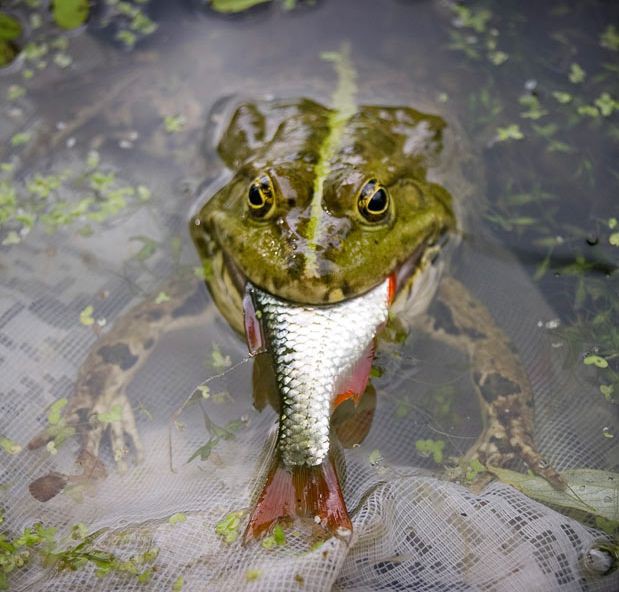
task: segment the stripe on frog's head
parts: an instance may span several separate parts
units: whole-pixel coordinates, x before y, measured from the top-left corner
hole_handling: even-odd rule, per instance
[[[307,228],[308,250],[306,254],[305,277],[319,277],[316,252],[322,230],[321,223],[323,211],[323,199],[324,183],[330,171],[330,162],[340,146],[345,126],[347,122],[357,109],[354,99],[356,92],[356,72],[350,60],[350,46],[344,42],[339,52],[326,52],[322,54],[322,58],[333,63],[338,77],[338,81],[336,89],[332,96],[332,108],[328,120],[329,131],[323,139],[316,162],[309,222]]]

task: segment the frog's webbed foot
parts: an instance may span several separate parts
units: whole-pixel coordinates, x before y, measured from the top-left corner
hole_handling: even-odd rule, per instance
[[[86,453],[98,458],[101,441],[104,437],[108,436],[117,469],[121,472],[127,471],[127,460],[131,451],[127,446],[128,442],[133,448],[136,463],[143,462],[144,450],[137,429],[134,414],[126,394],[122,391],[114,393],[113,397],[101,397],[92,409],[90,418],[85,424],[77,425],[81,443],[81,453]]]
[[[444,278],[426,317],[420,321],[420,328],[449,345],[467,353],[470,359],[473,385],[478,395],[484,418],[484,429],[477,440],[464,457],[464,463],[476,459],[485,466],[507,467],[518,460],[522,461],[535,473],[545,478],[556,488],[564,489],[566,485],[561,475],[543,459],[542,455],[538,452],[533,439],[533,393],[526,373],[511,342],[497,325],[487,309],[469,293],[465,287],[453,278]]]

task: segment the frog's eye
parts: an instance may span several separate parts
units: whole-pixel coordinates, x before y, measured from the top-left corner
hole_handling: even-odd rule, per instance
[[[381,185],[377,180],[371,179],[365,183],[359,195],[358,202],[358,207],[359,211],[365,219],[371,222],[377,222],[382,220],[387,216],[390,206],[390,197],[387,189]]]
[[[262,175],[253,181],[248,190],[247,201],[250,213],[257,218],[265,218],[272,209],[274,202],[274,189],[271,179],[266,175]]]

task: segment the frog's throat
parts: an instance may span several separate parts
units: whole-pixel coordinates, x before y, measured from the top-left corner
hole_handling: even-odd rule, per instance
[[[319,273],[316,253],[322,231],[323,205],[323,195],[324,183],[330,171],[330,163],[341,144],[344,129],[347,122],[356,110],[356,104],[354,98],[356,94],[356,73],[350,59],[350,49],[348,43],[343,43],[340,51],[323,53],[322,58],[333,63],[338,77],[337,87],[332,97],[332,103],[333,107],[328,118],[329,131],[326,135],[320,147],[316,164],[313,187],[313,195],[310,207],[310,217],[307,229],[307,244],[308,248],[305,254],[305,262],[304,275],[309,278],[319,278]]]

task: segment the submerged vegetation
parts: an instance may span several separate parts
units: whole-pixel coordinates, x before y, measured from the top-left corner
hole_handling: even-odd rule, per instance
[[[543,23],[552,20],[555,29],[547,32],[549,48],[539,53],[523,48],[522,39],[530,39],[529,22],[522,18],[510,20],[511,10],[498,10],[489,2],[466,4],[454,4],[450,49],[461,53],[474,65],[476,76],[483,81],[478,90],[469,94],[469,118],[464,120],[471,132],[486,138],[489,184],[492,197],[487,218],[527,264],[538,257],[531,247],[544,254],[535,263],[533,275],[546,293],[557,294],[552,304],[561,315],[561,321],[545,326],[554,339],[561,339],[569,353],[567,362],[586,380],[596,380],[598,391],[611,405],[616,404],[619,391],[619,249],[617,194],[619,173],[610,155],[616,153],[619,136],[617,84],[619,80],[618,54],[619,34],[614,24],[603,24],[591,42],[583,40],[572,26],[587,7],[559,3],[545,6]]]

